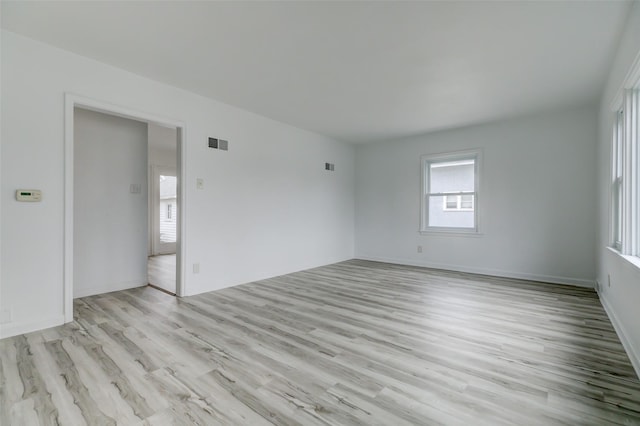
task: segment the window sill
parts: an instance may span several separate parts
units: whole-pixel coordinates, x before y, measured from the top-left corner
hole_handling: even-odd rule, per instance
[[[628,255],[624,255],[621,253],[616,249],[611,247],[607,247],[608,250],[625,260],[640,270],[640,257]]]
[[[433,229],[433,230],[430,229],[426,230],[419,230],[420,234],[426,236],[441,236],[464,237],[481,237],[485,234],[472,230],[467,231],[457,230],[447,230],[445,229],[441,230]]]

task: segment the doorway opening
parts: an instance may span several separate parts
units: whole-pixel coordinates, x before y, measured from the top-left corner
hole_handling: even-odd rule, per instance
[[[148,262],[148,285],[170,294],[176,294],[176,276],[177,220],[179,214],[178,197],[177,148],[177,129],[149,124],[148,131],[149,203]]]
[[[148,285],[152,280],[154,287],[181,297],[185,292],[184,285],[184,193],[181,188],[185,173],[184,160],[184,125],[180,122],[70,94],[65,94],[65,156],[64,309],[65,323],[73,320],[73,298]],[[165,134],[164,160],[159,161],[153,146],[158,132]],[[152,265],[149,259],[159,260],[161,255],[170,261]],[[158,282],[157,275],[165,278]]]

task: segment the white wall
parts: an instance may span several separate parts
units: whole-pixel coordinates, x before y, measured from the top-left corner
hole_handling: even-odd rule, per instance
[[[618,254],[607,248],[610,244],[609,222],[610,218],[610,169],[612,128],[614,115],[611,104],[619,91],[634,61],[640,54],[640,2],[636,1],[629,15],[617,54],[612,64],[611,70],[601,103],[599,122],[598,167],[599,210],[597,256],[597,278],[600,285],[599,291],[600,297],[628,353],[638,375],[640,376],[640,267],[633,265]]]
[[[140,122],[76,108],[74,125],[74,298],[146,285],[147,281],[147,156],[147,124]],[[130,193],[130,184],[140,185],[140,193]]]
[[[596,195],[595,190],[596,123],[597,111],[592,106],[557,111],[485,125],[435,133],[408,139],[357,147],[356,155],[356,257],[362,258],[472,272],[591,286],[595,275],[595,259]],[[483,149],[478,198],[480,236],[420,235],[419,230],[421,191],[420,155],[450,152],[478,148]],[[423,253],[417,253],[417,245],[423,246]]]
[[[1,245],[0,310],[11,310],[11,322],[0,325],[0,336],[7,336],[63,323],[63,281],[64,93],[68,92],[184,122],[186,139],[186,218],[186,294],[194,294],[353,258],[354,198],[354,151],[352,146],[280,123],[8,32],[2,31],[2,96]],[[17,203],[14,199],[14,189],[25,187],[43,189],[43,201],[39,203]],[[227,152],[208,149],[207,144],[209,136],[227,138],[231,144]],[[336,171],[332,173],[324,170],[324,162],[336,163]],[[195,190],[196,178],[204,178],[204,190]],[[193,274],[191,264],[200,262],[200,274]]]
[[[177,129],[173,128],[165,127],[152,123],[148,123],[148,161],[149,165],[166,166],[177,167]]]

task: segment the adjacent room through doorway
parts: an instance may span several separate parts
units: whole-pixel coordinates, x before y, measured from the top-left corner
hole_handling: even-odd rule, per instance
[[[173,295],[177,293],[177,267],[176,256],[180,235],[179,229],[178,128],[76,107],[74,113],[74,260],[73,298],[76,298],[149,285]]]
[[[149,124],[148,129],[149,207],[148,260],[148,284],[171,294],[176,294],[176,259],[178,206],[177,149],[177,129],[153,124]]]

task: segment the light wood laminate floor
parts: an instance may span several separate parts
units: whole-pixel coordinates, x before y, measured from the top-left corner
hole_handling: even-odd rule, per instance
[[[354,260],[200,295],[178,299],[146,287],[75,300],[75,323],[0,341],[0,425],[113,425],[218,425],[358,425],[585,425],[640,424],[640,383],[594,291],[588,289],[480,276]]]
[[[175,295],[176,291],[176,254],[168,254],[166,255],[158,255],[148,257],[147,269],[148,273],[148,283]]]

